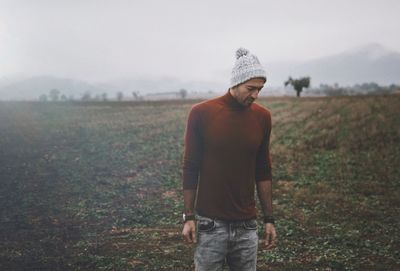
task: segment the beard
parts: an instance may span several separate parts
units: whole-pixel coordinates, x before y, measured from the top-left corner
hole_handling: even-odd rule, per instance
[[[245,99],[244,102],[245,105],[249,106],[256,100],[250,97],[249,97]]]

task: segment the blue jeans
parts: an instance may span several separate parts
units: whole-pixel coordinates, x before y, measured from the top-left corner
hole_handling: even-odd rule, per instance
[[[256,270],[257,252],[258,245],[257,224],[255,219],[238,222],[228,222],[197,216],[197,225],[198,239],[194,258],[196,271],[216,271],[223,270],[225,263],[229,266],[229,270],[234,271],[247,271]]]

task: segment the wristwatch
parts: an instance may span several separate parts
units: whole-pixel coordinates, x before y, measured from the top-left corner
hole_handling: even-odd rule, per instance
[[[182,216],[183,222],[184,223],[187,221],[191,220],[195,220],[195,216],[194,214],[188,215],[187,216],[184,212]]]

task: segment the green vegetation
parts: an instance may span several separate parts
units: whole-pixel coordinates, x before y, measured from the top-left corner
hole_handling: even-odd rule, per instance
[[[0,270],[191,270],[193,247],[184,244],[180,235],[182,202],[180,183],[180,169],[183,147],[183,136],[187,114],[194,101],[172,101],[168,102],[97,102],[76,103],[0,102],[0,235]],[[400,188],[400,96],[387,96],[375,96],[324,98],[272,98],[258,101],[271,110],[273,117],[273,129],[271,146],[274,175],[274,204],[279,242],[278,247],[271,251],[259,251],[258,270],[400,270],[399,194]]]

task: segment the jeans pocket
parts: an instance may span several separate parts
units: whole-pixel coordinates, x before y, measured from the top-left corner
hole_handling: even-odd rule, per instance
[[[255,219],[253,219],[251,220],[245,221],[243,224],[244,229],[249,230],[256,230],[257,228],[257,223]]]
[[[210,232],[214,230],[216,226],[214,221],[212,220],[198,220],[198,231],[201,232]]]

